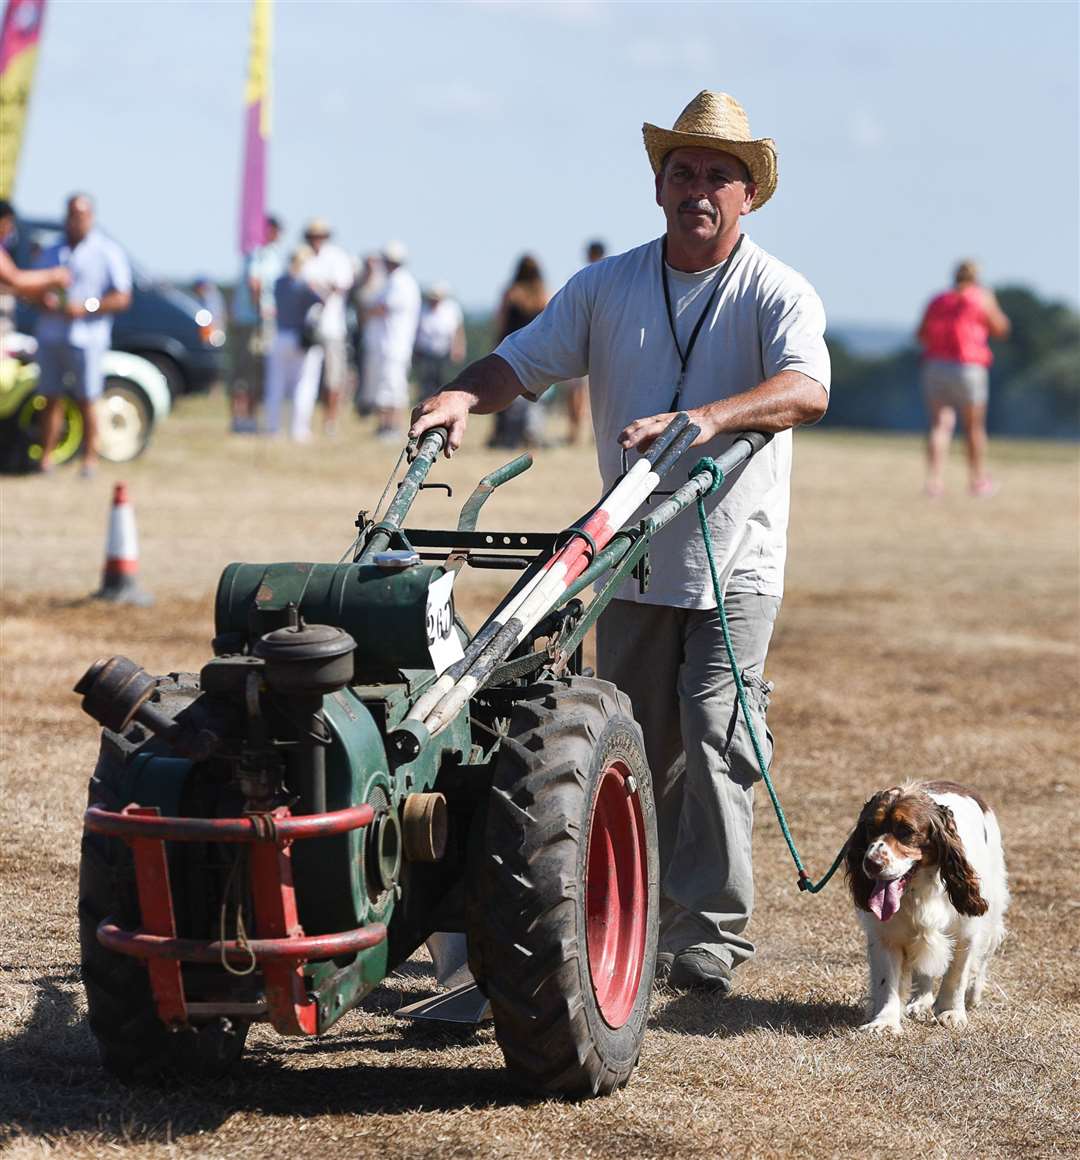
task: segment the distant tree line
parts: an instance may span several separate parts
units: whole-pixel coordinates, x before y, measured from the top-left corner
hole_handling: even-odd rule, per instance
[[[1010,339],[992,343],[994,358],[988,414],[988,429],[997,434],[1080,439],[1080,315],[1063,303],[1044,300],[1025,287],[1007,286],[996,289],[998,300],[1012,324]],[[909,346],[885,356],[867,357],[854,354],[840,337],[828,337],[833,377],[830,407],[822,425],[851,428],[921,430],[925,422],[919,374],[920,352],[913,335]],[[493,348],[490,314],[472,314],[465,320],[469,359],[479,358]]]
[[[994,358],[988,414],[988,429],[999,434],[1080,439],[1080,315],[1062,303],[1043,300],[1024,287],[1008,286],[996,289],[998,299],[1013,328],[1008,340],[992,343]],[[832,359],[833,381],[830,406],[823,426],[915,430],[922,428],[925,418],[919,383],[920,353],[913,336],[910,346],[887,356],[869,359],[852,354],[840,339],[828,339]]]

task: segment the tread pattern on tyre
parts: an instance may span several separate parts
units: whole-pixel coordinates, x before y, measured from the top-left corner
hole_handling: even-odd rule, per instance
[[[656,939],[657,881],[655,826],[650,780],[640,733],[629,700],[612,684],[587,677],[532,686],[515,708],[509,736],[501,747],[488,806],[484,850],[470,876],[469,961],[491,1001],[498,1039],[509,1068],[531,1085],[570,1096],[606,1094],[626,1083],[637,1060],[648,1011]],[[638,780],[649,846],[649,925],[645,961],[634,1011],[621,1029],[609,1029],[598,1011],[589,976],[583,916],[583,844],[587,842],[586,796],[594,781],[602,744],[628,758]]]
[[[138,1082],[169,1072],[208,1078],[222,1073],[242,1054],[249,1021],[234,1019],[228,1031],[217,1023],[176,1032],[169,1031],[158,1019],[146,968],[138,959],[109,951],[98,942],[95,931],[102,920],[111,914],[122,927],[133,928],[140,922],[132,859],[128,846],[120,840],[85,832],[82,839],[79,878],[78,909],[81,968],[87,999],[89,1023],[98,1044],[103,1066],[122,1080]],[[100,756],[88,789],[88,803],[116,811],[129,804],[127,762],[134,750],[128,739],[103,731]]]

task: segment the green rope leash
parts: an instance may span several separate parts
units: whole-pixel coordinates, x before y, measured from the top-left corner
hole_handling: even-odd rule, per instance
[[[734,678],[739,705],[748,729],[761,775],[770,797],[775,814],[798,874],[799,890],[815,894],[823,889],[843,862],[847,847],[846,842],[823,877],[816,883],[811,880],[803,865],[767,767],[762,748],[750,715],[744,685],[734,652],[718,574],[704,500],[722,485],[724,478],[723,472],[714,460],[704,456],[693,468],[691,475],[707,471],[713,479],[708,491],[696,501],[702,534],[709,564],[715,598],[730,667]]]

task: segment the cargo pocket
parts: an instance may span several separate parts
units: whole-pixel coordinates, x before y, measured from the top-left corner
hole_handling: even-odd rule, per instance
[[[732,778],[739,784],[748,785],[761,779],[759,764],[743,712],[736,695],[734,702],[734,710],[728,733],[729,740],[726,755]],[[748,708],[767,768],[771,768],[774,747],[773,736],[767,725],[766,715],[773,686],[754,670],[745,670],[741,673]]]

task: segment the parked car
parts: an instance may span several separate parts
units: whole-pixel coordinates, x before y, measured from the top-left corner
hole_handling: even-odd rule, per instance
[[[157,424],[169,414],[172,399],[165,378],[155,366],[143,358],[112,349],[104,355],[105,385],[97,410],[99,429],[99,454],[108,462],[128,462],[143,453]],[[41,417],[47,401],[37,390],[39,370],[28,353],[17,359],[7,353],[17,345],[8,335],[0,346],[0,472],[18,473],[36,470],[42,456]],[[74,401],[65,398],[62,432],[53,459],[58,466],[75,457],[83,439],[83,419]],[[25,339],[27,351],[32,350],[33,340]]]
[[[205,391],[223,378],[225,335],[208,312],[191,296],[150,276],[132,260],[133,287],[131,308],[114,318],[112,346],[114,350],[135,354],[154,364],[164,376],[173,397]],[[9,246],[18,266],[32,267],[36,252],[62,239],[62,222],[24,218],[18,220],[16,234]],[[19,304],[16,315],[17,330],[33,332],[33,306]]]

